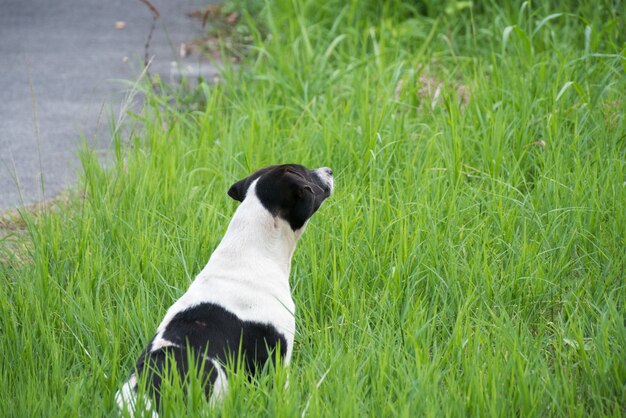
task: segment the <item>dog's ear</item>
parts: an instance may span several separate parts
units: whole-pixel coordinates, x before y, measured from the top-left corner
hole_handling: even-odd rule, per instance
[[[314,205],[315,201],[314,193],[312,188],[310,185],[300,182],[294,183],[295,189],[296,200],[288,215],[288,220],[291,226],[294,230],[299,229],[305,224],[315,211]]]
[[[248,186],[247,181],[247,177],[233,184],[230,188],[227,193],[231,198],[240,202],[244,202],[243,201],[245,197]]]
[[[242,202],[245,198],[248,190],[251,184],[257,179],[264,174],[271,171],[275,166],[270,166],[259,170],[255,172],[249,176],[238,181],[232,185],[228,191],[228,195],[235,200]]]
[[[310,184],[304,179],[302,175],[293,171],[288,168],[283,170],[283,176],[286,181],[294,194],[296,200],[306,199],[307,200],[313,197],[313,190]]]
[[[309,196],[313,194],[313,190],[311,186],[307,184],[299,184],[295,186],[297,187],[296,193],[298,197],[298,198],[302,198],[307,197],[307,193]]]

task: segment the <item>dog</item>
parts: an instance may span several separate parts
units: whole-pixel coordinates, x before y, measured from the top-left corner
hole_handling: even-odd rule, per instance
[[[191,370],[190,359],[199,368],[210,404],[214,404],[222,399],[229,387],[224,365],[230,362],[251,375],[262,369],[265,363],[278,355],[288,365],[292,356],[295,331],[295,307],[291,294],[289,280],[292,257],[297,243],[305,229],[308,221],[333,191],[334,179],[332,170],[326,167],[310,170],[301,165],[286,164],[266,167],[233,184],[227,192],[230,197],[241,203],[235,212],[224,236],[207,263],[184,294],[168,309],[154,336],[137,361],[135,370],[116,395],[116,401],[120,409],[132,414],[136,406],[136,394],[139,380],[144,377],[156,406],[147,395],[142,406],[156,416],[159,409],[162,373],[167,365],[174,364],[180,376],[185,377]]]

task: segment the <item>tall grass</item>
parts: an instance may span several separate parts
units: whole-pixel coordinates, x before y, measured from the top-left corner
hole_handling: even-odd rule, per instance
[[[169,305],[183,293],[219,241],[236,206],[225,194],[231,183],[262,166],[286,161],[334,168],[337,191],[313,218],[295,254],[292,275],[298,330],[293,362],[287,371],[279,364],[251,382],[231,372],[231,389],[223,404],[211,412],[198,385],[167,387],[164,394],[165,417],[189,414],[238,416],[625,416],[626,383],[626,222],[625,29],[621,2],[576,6],[569,2],[482,4],[423,2],[414,7],[404,2],[278,1],[257,4],[257,14],[247,20],[256,42],[242,71],[225,67],[223,84],[200,84],[201,111],[181,105],[180,96],[147,92],[146,105],[127,136],[115,130],[114,161],[104,169],[89,150],[82,153],[84,174],[78,193],[58,210],[36,217],[24,214],[33,244],[29,263],[0,262],[0,416],[108,416],[114,412],[114,396]]]

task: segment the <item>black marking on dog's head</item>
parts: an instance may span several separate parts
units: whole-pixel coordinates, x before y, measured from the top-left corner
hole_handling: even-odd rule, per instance
[[[273,216],[277,216],[288,222],[294,231],[301,228],[312,215],[318,210],[322,203],[330,194],[332,190],[332,182],[321,178],[317,170],[310,170],[301,165],[293,164],[285,164],[266,167],[239,181],[232,185],[228,192],[230,197],[241,202],[245,199],[248,190],[252,183],[258,179],[255,190],[257,196],[262,204]],[[328,178],[333,175],[329,168],[326,172]]]

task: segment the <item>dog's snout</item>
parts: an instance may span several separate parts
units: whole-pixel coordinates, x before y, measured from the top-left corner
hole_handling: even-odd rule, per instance
[[[315,172],[322,183],[321,186],[324,191],[326,196],[328,196],[332,193],[334,184],[333,170],[328,167],[322,167],[315,170]]]
[[[333,170],[331,168],[327,167],[323,167],[318,170],[324,173],[329,176],[333,176]]]

